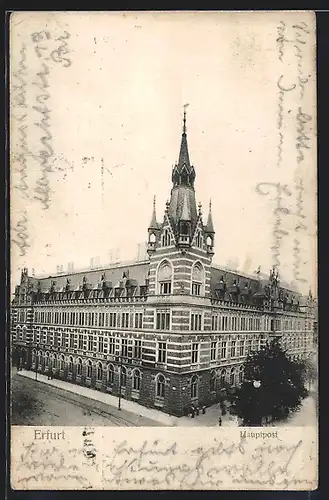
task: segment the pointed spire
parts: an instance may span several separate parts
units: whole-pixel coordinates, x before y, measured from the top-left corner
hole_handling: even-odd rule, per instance
[[[181,219],[181,221],[191,221],[191,219],[190,214],[188,208],[186,192],[185,194],[183,204],[182,214]]]
[[[183,128],[179,157],[178,166],[182,167],[184,163],[187,167],[190,167],[190,162],[189,157],[187,140],[186,131],[186,109],[188,105],[189,104],[185,104],[184,107]]]
[[[149,227],[149,229],[158,229],[158,224],[156,218],[156,196],[154,196],[153,203],[153,209],[151,221]]]
[[[207,223],[206,227],[206,231],[209,233],[214,233],[214,227],[212,217],[212,203],[210,198],[209,205],[209,211]]]

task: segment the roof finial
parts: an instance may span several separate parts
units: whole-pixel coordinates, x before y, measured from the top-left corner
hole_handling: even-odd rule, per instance
[[[186,109],[189,105],[189,103],[185,103],[183,107],[184,107],[184,111],[183,126],[183,134],[186,134]]]

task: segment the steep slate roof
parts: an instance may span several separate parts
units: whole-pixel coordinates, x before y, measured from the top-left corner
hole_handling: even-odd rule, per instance
[[[120,282],[124,280],[124,272],[130,281],[135,279],[135,285],[144,286],[148,277],[149,263],[146,261],[126,265],[122,264],[95,270],[87,270],[74,273],[57,275],[41,278],[35,277],[30,279],[34,286],[35,291],[39,281],[41,286],[41,291],[45,292],[49,290],[53,281],[55,281],[55,287],[56,291],[60,291],[66,284],[68,278],[70,281],[70,290],[76,290],[82,284],[85,277],[92,289],[96,288],[101,279],[102,275],[105,274],[105,280],[111,283],[113,287],[117,287]]]

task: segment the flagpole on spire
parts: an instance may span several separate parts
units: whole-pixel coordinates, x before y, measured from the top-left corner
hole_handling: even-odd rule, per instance
[[[189,103],[185,103],[187,104],[184,104],[183,108],[184,108],[183,126],[183,134],[186,134],[186,109],[189,105]]]

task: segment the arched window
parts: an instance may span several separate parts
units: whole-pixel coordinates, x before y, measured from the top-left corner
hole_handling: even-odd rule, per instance
[[[68,372],[70,373],[73,373],[73,358],[71,355],[69,358],[68,368]]]
[[[210,392],[215,392],[216,390],[216,374],[214,370],[212,373],[211,371],[210,380]]]
[[[224,388],[225,387],[226,377],[226,371],[227,370],[223,369],[220,374],[220,384],[221,388]]]
[[[101,362],[99,362],[97,366],[97,380],[100,381],[102,380],[103,376],[103,366]]]
[[[212,247],[213,245],[213,241],[211,237],[209,235],[206,240],[206,242],[207,246]]]
[[[230,385],[233,386],[235,385],[236,381],[236,371],[234,367],[231,369],[230,376]]]
[[[171,294],[172,288],[172,267],[170,263],[166,260],[160,263],[158,270],[157,276],[158,282],[158,287],[159,285],[158,291],[160,295],[167,294]]]
[[[163,233],[162,236],[162,246],[164,246],[165,247],[170,245],[170,239],[171,241],[169,229],[166,228]]]
[[[87,377],[90,378],[91,378],[92,374],[92,362],[89,360],[88,359],[87,366]]]
[[[193,375],[191,379],[191,398],[197,398],[198,396],[198,379],[197,375]]]
[[[32,351],[32,364],[35,364],[36,362],[36,352],[34,348]]]
[[[193,267],[192,270],[192,295],[200,295],[203,293],[204,277],[204,270],[202,265],[200,262],[196,262]]]
[[[111,364],[110,363],[107,367],[107,385],[112,385],[114,381],[114,366]]]
[[[152,243],[152,244],[156,242],[156,237],[154,233],[150,233],[149,238],[149,242]]]
[[[163,375],[161,374],[160,373],[157,377],[156,382],[156,396],[160,398],[164,398],[165,392],[165,379]]]
[[[141,374],[140,370],[136,369],[135,368],[133,375],[133,389],[139,391],[141,386]]]
[[[57,356],[55,353],[53,361],[53,368],[56,369],[57,369],[58,354]]]
[[[120,372],[121,387],[126,387],[127,379],[127,371],[125,367],[123,366],[122,365]]]
[[[202,248],[203,240],[202,234],[200,230],[199,230],[196,236],[195,243],[196,241],[196,245],[198,248]]]
[[[82,375],[82,359],[80,358],[78,358],[77,365],[77,375],[80,376]]]
[[[241,365],[239,371],[239,383],[241,384],[243,381],[244,376],[243,365]]]
[[[45,355],[45,367],[48,367],[49,363],[49,352],[46,352]]]
[[[65,358],[63,354],[62,354],[60,358],[60,370],[64,370],[64,368]]]

